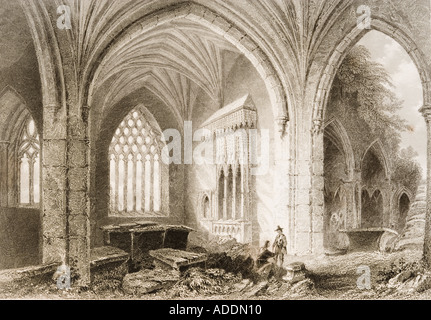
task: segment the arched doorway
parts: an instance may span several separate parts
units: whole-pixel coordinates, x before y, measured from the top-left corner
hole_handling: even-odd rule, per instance
[[[366,190],[363,190],[361,200],[362,198],[361,209],[361,227],[365,229],[368,228],[379,227],[383,227],[383,198],[381,193],[379,190],[375,190],[371,197]]]
[[[347,180],[347,170],[346,159],[341,145],[337,145],[334,142],[333,137],[329,135],[325,135],[324,142],[325,147],[324,152],[324,168],[325,188],[324,207],[325,211],[324,222],[324,246],[326,250],[333,250],[342,249],[343,245],[342,237],[344,236],[338,231],[345,228],[345,222],[347,211],[347,199],[343,191],[344,187],[343,180]]]
[[[399,206],[398,211],[399,216],[398,223],[398,231],[402,231],[404,228],[406,224],[407,215],[410,208],[410,200],[407,194],[403,193],[399,199],[398,206]]]
[[[224,172],[225,171],[221,170],[219,175],[218,182],[218,207],[217,205],[218,219],[220,220],[224,219],[225,203],[225,177]]]
[[[430,73],[426,57],[426,53],[421,50],[415,40],[408,35],[400,28],[396,28],[394,33],[394,26],[377,15],[373,18],[369,29],[362,29],[352,23],[350,27],[340,39],[334,45],[332,53],[327,55],[328,59],[325,63],[324,71],[320,73],[320,79],[319,84],[316,88],[314,111],[313,125],[316,140],[323,145],[323,134],[322,125],[332,104],[330,91],[333,89],[334,81],[342,63],[351,50],[355,45],[364,35],[373,30],[379,31],[387,35],[400,44],[408,53],[413,63],[413,69],[409,63],[408,68],[417,71],[420,77],[419,87],[423,90],[414,98],[418,98],[418,104],[411,106],[409,112],[412,113],[423,106],[423,110],[428,110],[430,103],[430,89],[429,85]],[[399,215],[397,208],[390,208],[391,199],[389,182],[385,188],[380,188],[380,193],[382,197],[384,205],[384,225],[389,227],[389,221],[393,221],[391,214]],[[361,182],[361,163],[363,153],[359,152],[359,154],[355,154],[356,162],[356,170],[359,176],[354,179],[361,185],[358,190],[358,198],[359,204],[362,204],[361,196],[364,189]],[[355,147],[355,151],[360,149],[360,142],[365,143],[370,143],[370,141],[366,142],[366,137],[372,130],[357,130],[362,134],[361,139],[352,143]],[[391,163],[384,163],[383,156],[374,150],[375,155],[380,161],[386,172],[390,171]],[[370,201],[373,197],[374,191],[380,187],[367,185],[365,188]],[[358,118],[345,110],[345,114],[355,121]],[[426,138],[426,133],[423,126],[420,124],[421,130],[422,138]],[[321,153],[319,144],[315,154],[317,160]],[[399,79],[405,78],[406,69],[402,73],[400,69],[399,75]],[[388,148],[388,154],[398,149],[396,148]],[[421,149],[425,155],[426,148],[422,145]],[[398,64],[399,67],[406,67],[408,64]],[[381,42],[375,41],[374,43],[377,47]],[[388,174],[386,179],[390,180],[391,178]],[[361,221],[361,217],[358,217],[358,221]],[[389,158],[392,160],[392,153]],[[397,206],[397,201],[395,201],[395,206]]]

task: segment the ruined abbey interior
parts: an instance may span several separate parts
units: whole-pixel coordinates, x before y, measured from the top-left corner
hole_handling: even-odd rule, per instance
[[[378,31],[398,42],[410,56],[420,76],[423,93],[422,113],[431,137],[431,45],[430,2],[426,0],[397,1],[393,0],[271,0],[257,1],[235,0],[132,0],[110,1],[91,0],[63,1],[68,11],[52,0],[12,1],[1,0],[0,79],[0,270],[65,260],[72,267],[80,284],[90,282],[90,251],[104,245],[103,227],[145,220],[165,225],[184,225],[207,236],[229,236],[258,248],[267,240],[273,240],[278,225],[285,229],[289,254],[314,255],[340,250],[348,246],[348,230],[385,228],[398,232],[404,228],[407,212],[417,192],[415,187],[393,178],[395,170],[389,149],[354,112],[346,112],[346,104],[334,91],[336,73],[351,48],[369,31]],[[205,142],[214,143],[216,163],[197,163],[192,151]],[[370,10],[369,25],[364,27],[358,7],[366,5]],[[428,146],[428,170],[423,175],[429,187],[431,150]],[[197,129],[205,129],[203,137],[193,137]],[[173,132],[167,139],[161,138],[166,131]],[[257,159],[249,159],[256,148]],[[179,138],[179,148],[171,142]],[[234,135],[239,128],[245,135]]]

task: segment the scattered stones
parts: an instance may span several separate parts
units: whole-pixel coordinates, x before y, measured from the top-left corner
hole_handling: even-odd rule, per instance
[[[247,287],[251,285],[252,283],[249,279],[245,279],[238,283],[234,284],[233,287],[235,291],[239,292],[244,291]]]
[[[291,295],[296,297],[299,296],[306,296],[310,295],[315,294],[315,289],[314,282],[310,279],[305,279],[303,280],[298,282],[294,284],[293,285],[289,291],[290,291]]]
[[[431,277],[429,274],[425,274],[423,275],[419,275],[415,282],[415,286],[416,292],[423,292],[431,288]]]
[[[387,287],[390,289],[394,289],[398,292],[403,293],[412,293],[417,292],[419,293],[427,290],[431,288],[431,274],[426,273],[426,274],[416,274],[411,271],[404,271],[399,274],[393,278],[389,280]]]
[[[400,273],[393,278],[389,280],[388,285],[389,288],[396,288],[398,287],[412,276],[412,271],[404,271]]]
[[[244,288],[248,287],[251,282],[248,280],[245,282],[239,274],[236,275],[228,272],[222,269],[209,269],[205,270],[201,268],[191,268],[185,271],[177,285],[169,292],[174,297],[187,297],[199,295],[208,295],[206,296],[230,294],[235,291],[244,290]],[[238,287],[234,286],[238,284]]]
[[[123,280],[123,289],[127,294],[136,295],[142,295],[154,292],[162,289],[166,289],[171,287],[180,280],[180,273],[176,271],[169,271],[158,269],[152,270],[142,270],[138,272],[129,274],[126,275]]]
[[[250,290],[245,293],[245,296],[248,298],[254,297],[264,293],[268,287],[268,281],[263,281],[250,288]]]

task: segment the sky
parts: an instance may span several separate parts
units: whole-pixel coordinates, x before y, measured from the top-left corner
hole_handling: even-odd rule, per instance
[[[369,31],[358,43],[358,45],[363,45],[371,52],[372,60],[382,64],[388,72],[395,87],[395,92],[400,99],[404,101],[403,108],[397,113],[413,128],[412,132],[406,132],[402,133],[401,149],[411,146],[417,151],[419,155],[416,160],[419,162],[423,169],[423,177],[426,172],[426,154],[427,138],[425,120],[419,110],[422,106],[423,100],[423,92],[418,70],[410,57],[401,45],[397,42],[384,34],[377,31]]]

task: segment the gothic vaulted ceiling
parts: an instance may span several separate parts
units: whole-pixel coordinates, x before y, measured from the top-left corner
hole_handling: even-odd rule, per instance
[[[156,19],[162,11],[175,18],[177,8],[182,6],[186,11],[193,6],[202,12],[202,17],[209,16],[214,23],[227,23],[233,25],[242,35],[246,35],[260,49],[277,76],[287,100],[285,105],[303,100],[307,85],[313,86],[316,81],[313,77],[321,70],[335,47],[357,23],[357,7],[364,4],[371,6],[374,14],[384,16],[394,25],[398,25],[405,33],[418,35],[415,40],[428,37],[429,26],[427,12],[429,0],[408,0],[401,2],[394,0],[252,0],[120,0],[65,0],[61,2],[54,0],[33,1],[29,0],[20,0],[33,31],[33,36],[47,32],[58,39],[52,42],[60,47],[50,49],[70,58],[73,63],[63,65],[64,69],[77,84],[78,94],[82,100],[87,99],[87,86],[97,89],[109,85],[109,97],[104,101],[111,103],[120,99],[125,92],[144,86],[152,91],[180,116],[188,117],[191,111],[188,107],[195,97],[197,88],[201,89],[214,99],[220,100],[222,96],[221,57],[225,50],[236,52],[235,48],[226,40],[212,32],[199,21],[195,23],[189,19],[175,20],[133,36],[127,33],[128,28]],[[66,31],[55,28],[58,17],[57,8],[60,3],[71,7],[72,28]],[[115,49],[111,47],[119,38],[128,39],[127,44]],[[297,112],[301,112],[300,108],[289,106]],[[39,51],[44,50],[44,46],[39,43]],[[407,12],[415,8],[416,12]]]
[[[146,87],[162,100],[176,115],[180,119],[190,119],[194,102],[200,88],[215,101],[222,102],[224,74],[226,69],[226,65],[233,61],[224,61],[223,56],[224,51],[239,53],[237,49],[226,40],[205,27],[194,22],[184,19],[180,19],[163,25],[130,40],[126,45],[119,48],[105,57],[104,64],[96,75],[95,84],[95,91],[108,81],[109,86],[103,89],[106,93],[103,106],[108,107],[114,104],[130,93],[142,87]]]

